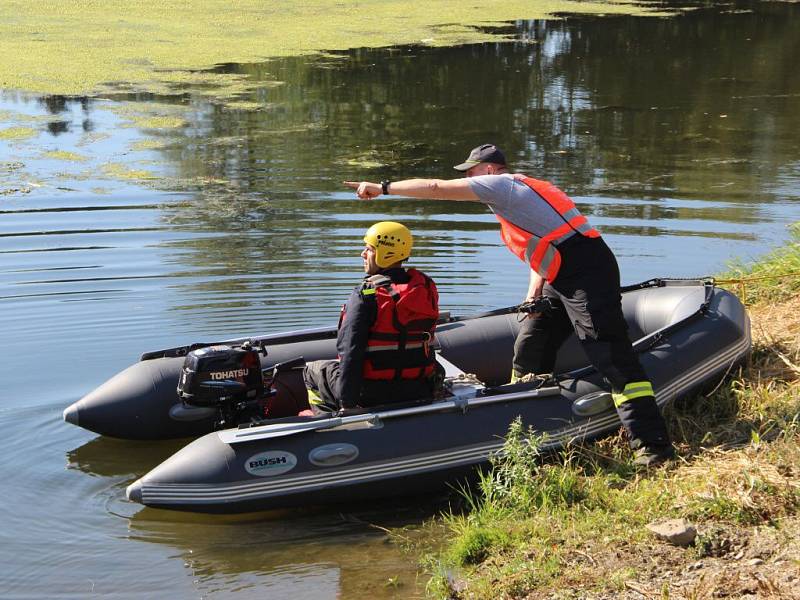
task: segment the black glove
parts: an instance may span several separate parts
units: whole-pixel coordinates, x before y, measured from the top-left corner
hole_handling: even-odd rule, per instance
[[[540,313],[545,313],[555,309],[555,308],[550,297],[546,296],[539,296],[531,300],[523,303],[517,309],[519,313],[527,314]]]

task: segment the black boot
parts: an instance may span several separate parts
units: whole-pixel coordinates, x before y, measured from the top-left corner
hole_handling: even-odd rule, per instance
[[[635,467],[653,468],[671,460],[675,457],[675,452],[671,444],[666,446],[644,446],[637,449],[634,453],[634,458],[633,463]]]
[[[632,448],[635,452],[634,464],[638,466],[649,467],[655,466],[673,458],[675,453],[669,438],[665,423],[653,396],[644,396],[624,402],[617,407],[618,415],[629,435]]]

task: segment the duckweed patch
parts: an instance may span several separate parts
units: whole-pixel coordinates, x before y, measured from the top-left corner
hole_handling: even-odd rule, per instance
[[[263,110],[269,107],[269,104],[242,100],[236,100],[232,101],[225,101],[221,104],[226,108],[230,110],[250,111]]]
[[[160,102],[116,102],[114,103],[108,103],[105,108],[119,117],[135,125],[136,124],[146,122],[150,120],[163,119],[168,123],[170,119],[177,119],[182,120],[185,115],[189,112],[189,107],[183,104],[171,104]]]
[[[143,129],[175,129],[187,126],[187,121],[179,117],[159,116],[155,116],[151,117],[135,117],[129,126],[136,127]]]
[[[84,162],[88,160],[88,157],[73,152],[61,150],[49,151],[43,153],[41,157],[50,159],[74,162]]]
[[[366,158],[358,158],[354,159],[350,159],[344,162],[347,166],[354,167],[364,170],[369,169],[378,169],[386,166],[386,163],[377,160]]]
[[[290,5],[249,0],[233,3],[223,0],[190,0],[186,2],[143,0],[132,4],[121,0],[92,1],[76,3],[46,3],[6,0],[4,10],[15,18],[0,20],[0,87],[42,94],[89,95],[123,90],[177,93],[188,84],[206,84],[216,88],[209,93],[228,97],[231,89],[243,85],[241,77],[203,72],[218,64],[260,62],[270,57],[299,55],[358,47],[377,47],[415,43],[441,46],[507,39],[504,33],[488,31],[483,26],[522,19],[542,18],[560,13],[629,14],[664,14],[660,6],[622,1],[607,2],[567,0],[512,0],[494,5],[488,16],[484,5],[445,0],[433,3],[375,0],[352,2],[316,0]]]
[[[31,192],[31,188],[27,187],[19,187],[1,188],[0,186],[0,196],[9,196],[21,194],[28,194]]]
[[[172,189],[173,181],[164,178],[164,163],[158,152],[172,147],[180,133],[195,117],[196,106],[184,102],[171,103],[160,101],[118,101],[91,100],[92,111],[88,118],[84,112],[64,112],[72,120],[65,120],[64,134],[43,143],[24,143],[28,136],[43,134],[46,130],[27,127],[27,121],[36,122],[37,115],[30,116],[14,111],[5,111],[3,116],[11,120],[12,127],[2,130],[2,137],[6,137],[14,147],[14,156],[17,160],[0,163],[0,179],[6,196],[17,193],[29,193],[39,187],[66,192],[76,191],[74,183],[97,180],[93,188],[78,186],[81,190],[104,189],[107,180],[116,180],[127,185],[133,182],[151,188]],[[30,183],[35,176],[44,181],[41,185]],[[51,123],[53,115],[43,115]],[[82,165],[80,171],[69,165]]]
[[[143,139],[135,142],[130,145],[130,149],[134,151],[140,151],[159,150],[168,147],[171,142],[167,140],[157,139]]]
[[[0,110],[0,123],[13,123],[17,125],[26,124],[26,125],[49,122],[52,118],[52,115],[32,115],[10,110]]]
[[[25,166],[23,162],[17,161],[10,161],[8,162],[0,162],[0,175],[7,175],[11,173],[17,172]]]
[[[111,134],[103,132],[93,132],[84,134],[81,138],[76,144],[76,146],[81,147],[87,146],[110,139],[112,137]]]
[[[140,181],[155,180],[159,178],[151,171],[140,169],[130,169],[127,165],[120,163],[108,163],[103,166],[103,171],[105,175],[114,179],[125,180],[135,180]]]
[[[392,163],[397,159],[393,150],[373,150],[363,152],[345,160],[337,161],[341,166],[352,167],[362,170],[383,168]]]
[[[11,127],[4,129],[0,129],[0,139],[5,140],[23,140],[35,137],[40,133],[35,129],[28,127]]]

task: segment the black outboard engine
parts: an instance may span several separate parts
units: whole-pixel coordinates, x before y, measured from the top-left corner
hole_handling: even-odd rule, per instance
[[[218,408],[217,429],[234,426],[244,421],[262,418],[264,414],[264,401],[265,389],[258,350],[248,341],[240,345],[214,345],[191,351],[185,358],[177,390],[179,396],[186,405],[195,407]]]

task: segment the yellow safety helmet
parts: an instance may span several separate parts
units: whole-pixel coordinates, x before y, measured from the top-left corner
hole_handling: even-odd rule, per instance
[[[398,222],[384,221],[372,225],[367,231],[364,237],[364,242],[376,249],[375,263],[381,268],[385,268],[410,257],[413,241],[412,235],[408,228]]]

